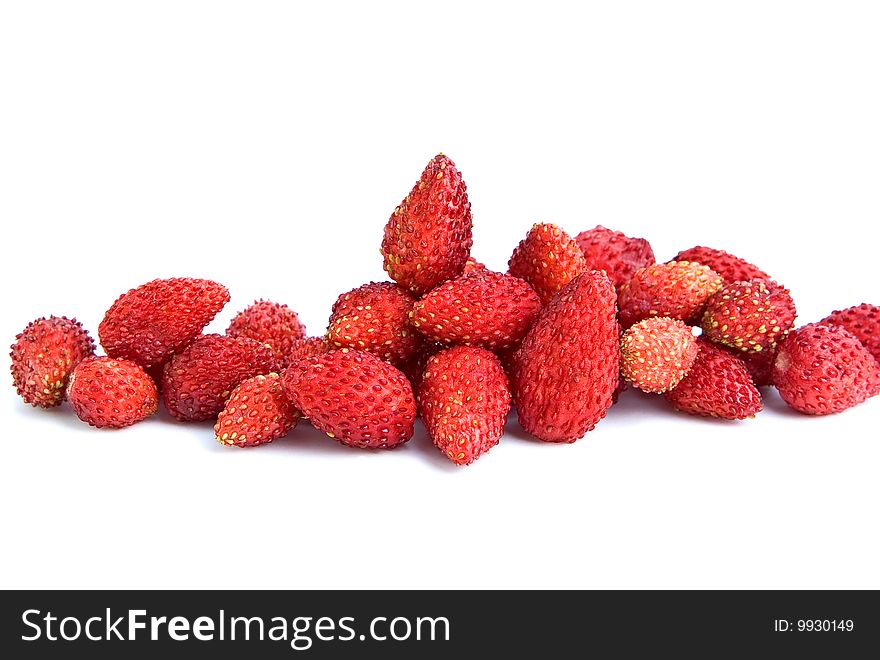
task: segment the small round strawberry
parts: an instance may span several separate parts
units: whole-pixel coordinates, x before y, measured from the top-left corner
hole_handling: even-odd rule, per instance
[[[408,441],[413,436],[416,413],[416,405],[411,386],[405,375],[395,367],[372,354],[361,351],[342,349],[300,361],[290,366],[282,376],[284,390],[297,409],[318,429],[347,446],[372,449],[391,449]]]
[[[620,329],[616,318],[615,293],[612,281],[601,271],[587,271],[567,284],[543,310],[527,334],[513,358],[511,386],[520,424],[525,431],[546,442],[574,442],[596,426],[612,404],[614,394],[618,387],[620,374]]]
[[[99,340],[109,356],[134,361],[150,371],[160,368],[174,354],[189,345],[230,299],[228,290],[223,286],[210,280],[186,278],[156,279],[129,291],[118,298],[106,313],[99,327]]]
[[[576,277],[589,269],[581,250],[573,239],[556,225],[543,223],[534,225],[526,237],[522,240],[514,251],[509,262],[509,274],[522,279],[529,283],[539,296],[543,305],[547,304],[558,291]]]
[[[497,357],[486,349],[464,346],[457,346],[440,352],[428,359],[418,396],[419,409],[430,437],[437,448],[457,465],[468,465],[497,444],[503,433],[511,402],[507,378]]]
[[[488,271],[462,276],[448,281],[435,288],[413,305],[409,315],[410,323],[429,340],[449,345],[460,344],[502,351],[521,341],[540,311],[541,303],[537,294],[525,281],[513,276]]]
[[[859,404],[880,393],[880,366],[865,346],[852,334],[840,326],[812,324],[793,331],[779,344],[771,378],[782,397],[790,407],[804,414],[823,415],[837,413]]]
[[[846,329],[862,342],[878,362],[880,362],[880,307],[864,303],[863,304],[834,312],[818,323],[825,325],[836,325]]]
[[[745,281],[760,279],[768,280],[772,279],[769,275],[752,264],[736,256],[724,251],[702,246],[697,246],[681,252],[675,257],[674,261],[685,261],[696,262],[709,267],[723,278],[726,282]]]
[[[78,418],[96,428],[123,428],[143,420],[158,412],[158,395],[155,383],[141,366],[133,362],[106,357],[84,359],[76,368],[70,378],[67,394],[70,403]]]
[[[712,417],[730,420],[741,420],[756,416],[763,408],[762,399],[744,363],[728,351],[700,337],[698,341],[699,349],[696,359],[689,372],[676,387],[664,394],[665,398],[670,401],[675,409],[693,415]]]
[[[442,282],[462,273],[469,255],[472,242],[472,217],[465,184],[454,163],[441,153],[430,161],[410,193],[393,212],[385,227],[381,250],[384,260],[384,268],[394,281],[417,296],[423,294]]]
[[[285,360],[286,365],[289,366],[303,359],[323,354],[331,350],[323,337],[307,337],[291,341],[291,346]]]
[[[295,312],[286,305],[268,301],[259,300],[236,315],[228,327],[226,334],[233,337],[246,337],[267,345],[272,349],[281,367],[288,366],[287,357],[290,352],[294,342],[306,336],[306,329]]]
[[[698,324],[708,299],[722,287],[723,279],[707,266],[691,262],[670,262],[663,264],[656,264],[637,270],[630,281],[621,287],[619,293],[619,308],[621,325],[626,328],[643,319],[656,316],[666,316],[679,319],[691,325]]]
[[[656,259],[650,243],[644,238],[631,238],[620,232],[601,226],[582,232],[574,238],[584,255],[587,265],[592,269],[605,271],[618,289],[632,278],[635,271],[655,263]]]
[[[463,270],[463,274],[482,273],[490,270],[482,263],[476,260],[472,257],[468,257]]]
[[[225,406],[218,416],[214,429],[217,440],[222,444],[243,447],[255,447],[283,437],[295,426],[300,415],[284,392],[279,375],[273,372],[266,375],[258,375],[242,381],[232,392]]]
[[[165,406],[172,415],[182,421],[202,421],[216,418],[224,406],[234,388],[244,380],[256,375],[269,373],[276,370],[276,361],[270,348],[252,339],[217,335],[202,335],[182,352],[174,356],[165,366],[162,382],[162,396]]]
[[[392,282],[372,282],[340,295],[333,305],[325,340],[332,349],[349,348],[366,351],[396,365],[402,364],[415,355],[421,343],[421,337],[409,324],[409,311],[416,299],[408,292]]]
[[[81,361],[94,354],[95,344],[91,337],[75,319],[51,316],[33,321],[17,336],[10,353],[13,383],[18,393],[25,402],[36,407],[50,408],[62,404],[70,374]]]
[[[634,324],[624,333],[621,340],[621,371],[624,378],[643,391],[651,393],[663,393],[675,387],[690,371],[699,350],[692,328],[680,320],[667,317],[653,317]]]
[[[771,349],[793,327],[797,312],[789,291],[775,282],[766,280],[728,282],[709,299],[702,321],[702,328],[708,339],[744,352],[759,352]]]

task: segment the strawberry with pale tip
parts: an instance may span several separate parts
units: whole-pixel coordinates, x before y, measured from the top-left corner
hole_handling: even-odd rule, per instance
[[[653,317],[634,324],[621,337],[621,372],[624,378],[640,390],[651,393],[664,393],[676,386],[689,372],[696,358],[699,348],[692,328],[680,320],[667,317]]]
[[[709,298],[723,286],[723,278],[706,266],[697,263],[681,261],[656,264],[637,270],[629,281],[619,289],[619,309],[621,325],[626,328],[646,318],[657,316],[666,316],[679,319],[691,325],[698,324]]]

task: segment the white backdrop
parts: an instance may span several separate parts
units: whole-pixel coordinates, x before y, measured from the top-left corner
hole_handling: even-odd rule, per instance
[[[556,222],[572,234],[600,223],[651,240],[660,261],[696,243],[724,248],[754,261],[791,287],[805,323],[843,306],[880,300],[877,273],[880,160],[880,12],[874,3],[739,2],[735,3],[401,3],[169,2],[4,3],[0,19],[0,214],[3,230],[4,309],[0,334],[9,343],[32,317],[75,314],[94,334],[105,310],[122,291],[159,276],[211,277],[229,286],[234,299],[210,328],[222,332],[235,312],[261,296],[295,307],[312,334],[321,334],[338,293],[383,276],[379,246],[384,223],[436,151],[449,153],[464,174],[474,209],[474,256],[499,270],[535,220]],[[95,431],[79,422],[67,407],[49,412],[27,408],[7,385],[2,401],[0,476],[0,586],[30,587],[880,587],[878,399],[838,416],[813,420],[788,411],[774,395],[758,419],[722,424],[675,414],[660,399],[629,392],[594,432],[572,446],[550,446],[523,437],[513,419],[501,445],[467,469],[454,468],[420,433],[404,449],[381,454],[344,448],[302,424],[288,439],[251,451],[220,447],[208,425],[177,425],[164,414],[122,432]]]

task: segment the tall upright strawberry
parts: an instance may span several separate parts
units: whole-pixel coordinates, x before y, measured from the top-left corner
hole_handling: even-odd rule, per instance
[[[441,283],[462,273],[469,256],[472,243],[472,215],[465,184],[453,161],[442,153],[430,161],[410,193],[393,212],[385,227],[381,250],[384,260],[384,268],[395,282],[419,296]]]
[[[573,442],[595,427],[612,404],[613,395],[619,384],[620,330],[616,316],[616,295],[612,281],[602,271],[589,271],[577,277],[556,294],[534,323],[514,357],[512,391],[521,426],[528,432],[542,440],[550,442]]]

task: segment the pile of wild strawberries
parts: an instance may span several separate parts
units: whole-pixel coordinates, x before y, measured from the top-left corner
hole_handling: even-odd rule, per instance
[[[737,421],[762,411],[761,387],[772,385],[793,409],[812,416],[839,412],[880,393],[880,307],[865,304],[834,313],[820,322],[793,329],[797,311],[788,290],[759,268],[724,251],[699,246],[683,251],[668,263],[656,263],[650,243],[600,226],[571,237],[553,224],[536,224],[511,254],[508,273],[493,272],[471,258],[472,218],[465,183],[451,159],[438,154],[386,224],[381,249],[390,282],[369,283],[342,294],[334,304],[325,335],[309,338],[296,313],[285,305],[260,300],[237,315],[224,335],[200,333],[230,299],[227,288],[213,281],[185,278],[155,280],[123,294],[108,310],[97,332],[106,357],[95,357],[95,342],[77,321],[63,317],[42,318],[29,324],[16,340],[11,353],[14,385],[25,402],[47,408],[69,401],[78,418],[98,428],[124,428],[157,412],[159,396],[170,414],[181,421],[216,420],[214,431],[221,444],[254,447],[285,436],[302,418],[345,445],[362,448],[393,448],[411,439],[418,414],[435,446],[456,464],[469,464],[498,443],[513,403],[523,430],[546,442],[573,442],[595,427],[628,383],[646,392],[662,394],[676,410]]]

